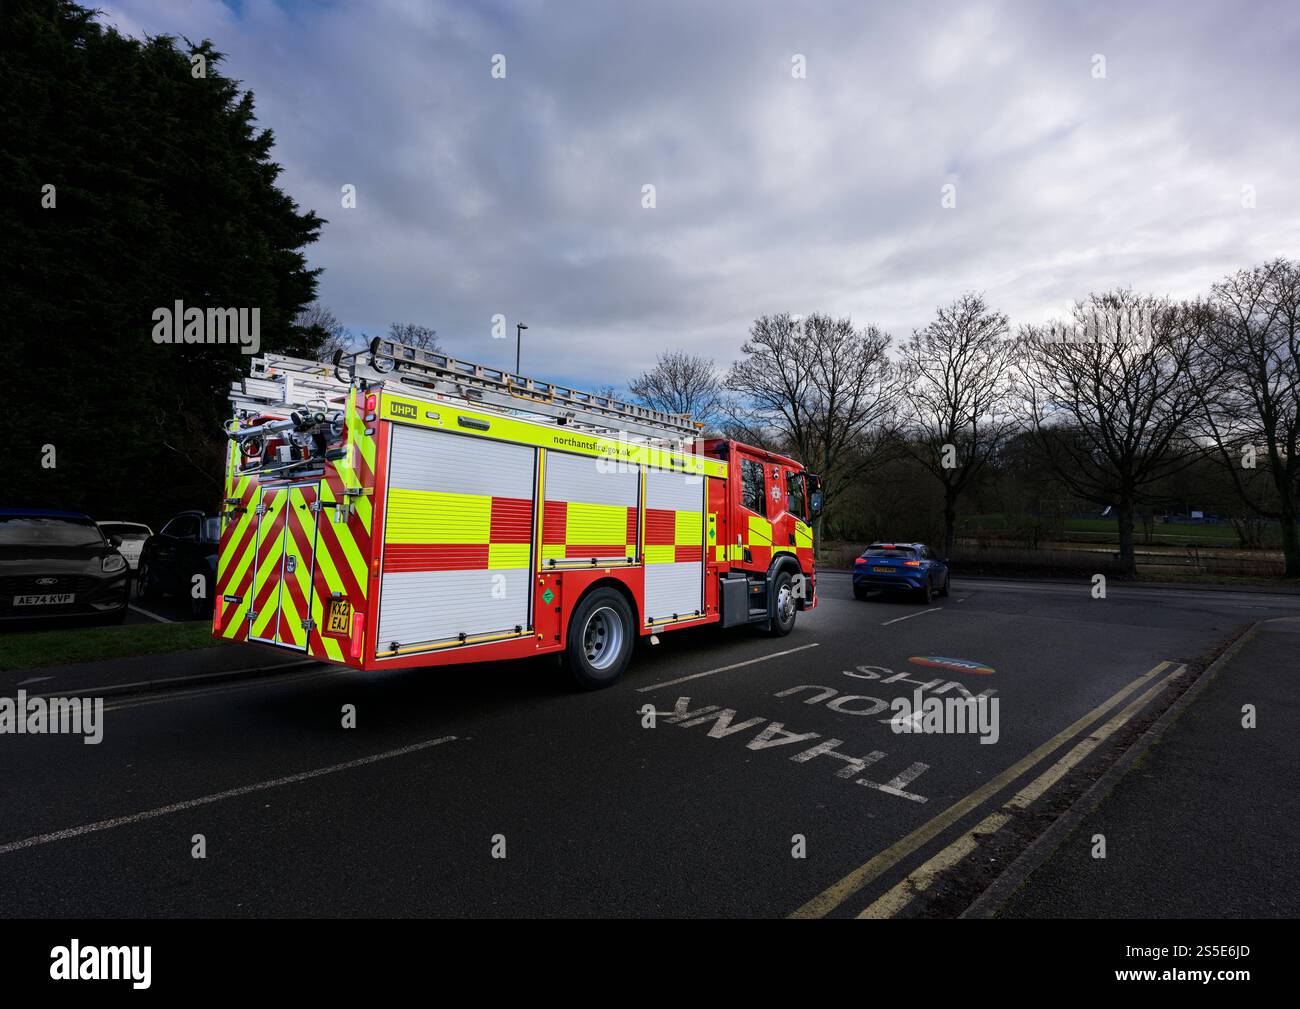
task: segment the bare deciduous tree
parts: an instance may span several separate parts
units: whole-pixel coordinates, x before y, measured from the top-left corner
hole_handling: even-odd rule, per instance
[[[440,354],[445,353],[437,341],[437,330],[420,324],[395,322],[390,325],[387,339],[431,353]]]
[[[856,330],[850,319],[815,313],[801,320],[786,314],[758,317],[742,350],[745,357],[733,364],[724,385],[741,399],[732,409],[737,429],[756,443],[771,443],[774,438],[810,470],[822,476],[824,505],[827,509],[853,482],[883,462],[882,447],[896,431],[897,393],[893,369],[887,353],[892,337],[872,325]]]
[[[1211,439],[1243,501],[1258,515],[1280,521],[1286,577],[1300,577],[1300,541],[1296,524],[1300,501],[1300,263],[1280,259],[1231,275],[1213,288],[1212,302],[1217,316],[1210,330],[1210,351],[1223,369],[1221,379],[1202,390],[1202,430]]]
[[[294,320],[294,325],[314,333],[321,341],[315,351],[316,359],[323,362],[331,362],[337,350],[349,351],[353,349],[353,335],[340,321],[333,311],[320,302],[316,301],[306,306]]]
[[[1134,509],[1152,485],[1186,466],[1201,454],[1187,434],[1188,422],[1198,410],[1197,388],[1202,384],[1205,361],[1196,344],[1204,314],[1199,306],[1172,306],[1166,301],[1123,290],[1097,295],[1074,305],[1072,326],[1065,332],[1047,328],[1027,328],[1020,340],[1027,420],[1052,469],[1079,498],[1116,508],[1119,530],[1119,560],[1122,570],[1134,571]]]
[[[902,407],[906,426],[905,449],[942,485],[945,557],[951,558],[954,547],[958,501],[1017,422],[1010,404],[1012,385],[1010,371],[1015,345],[1007,336],[1007,316],[990,308],[980,294],[967,293],[951,304],[937,309],[936,318],[902,345],[900,362]]]
[[[712,359],[690,353],[684,350],[674,350],[660,355],[653,368],[629,382],[628,389],[643,405],[663,412],[688,415],[705,425],[706,432],[715,431],[719,422],[723,398],[722,383]]]

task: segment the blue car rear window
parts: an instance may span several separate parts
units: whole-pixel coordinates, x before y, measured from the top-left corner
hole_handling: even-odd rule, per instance
[[[871,558],[916,558],[917,552],[911,548],[895,547],[886,548],[880,547],[872,547],[867,549],[863,556]]]

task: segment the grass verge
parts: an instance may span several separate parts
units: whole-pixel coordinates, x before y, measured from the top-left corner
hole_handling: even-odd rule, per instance
[[[194,622],[74,628],[26,633],[9,633],[0,639],[0,670],[23,669],[103,659],[194,650],[213,646],[210,625],[205,621]]]

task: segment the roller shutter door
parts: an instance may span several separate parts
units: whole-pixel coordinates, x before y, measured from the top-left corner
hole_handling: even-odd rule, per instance
[[[605,460],[552,451],[546,453],[544,484],[545,504],[542,528],[542,563],[544,568],[591,566],[592,560],[603,565],[631,564],[637,556],[637,504],[639,492],[639,470],[635,467],[617,467]]]
[[[704,477],[648,469],[646,475],[645,516],[645,601],[646,623],[660,623],[677,619],[687,619],[703,612],[704,543]]]
[[[394,426],[392,438],[386,508],[377,654],[382,656],[421,645],[496,636],[530,630],[532,546],[536,451],[529,447],[419,428]]]

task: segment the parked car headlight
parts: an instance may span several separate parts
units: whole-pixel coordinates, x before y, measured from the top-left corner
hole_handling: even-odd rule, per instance
[[[114,553],[103,558],[102,565],[102,569],[104,573],[112,573],[120,571],[127,567],[127,562],[120,554]]]

